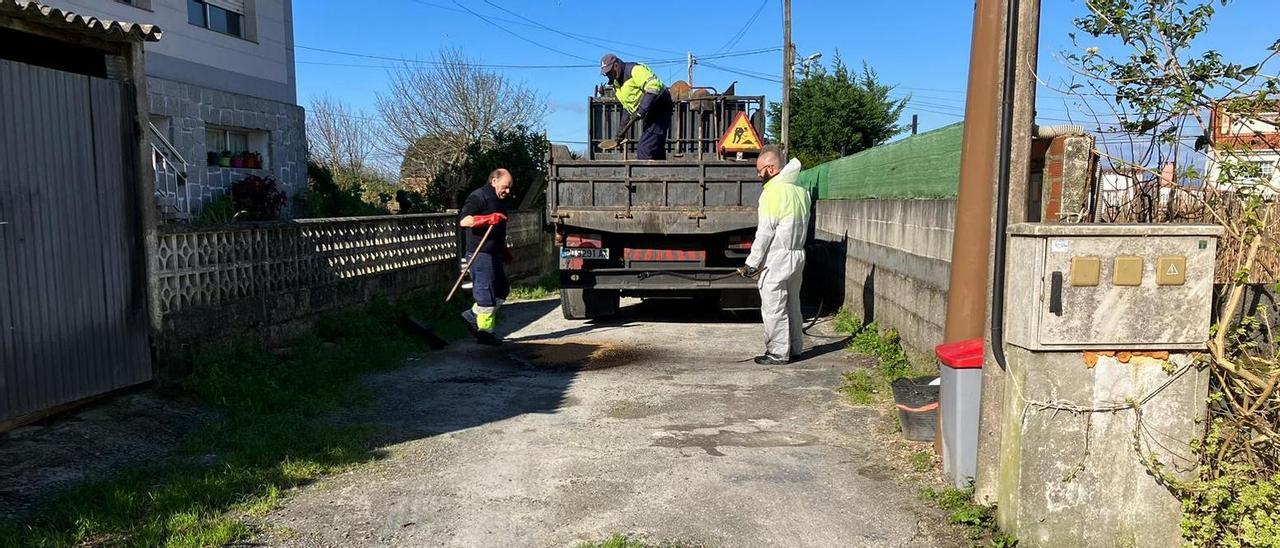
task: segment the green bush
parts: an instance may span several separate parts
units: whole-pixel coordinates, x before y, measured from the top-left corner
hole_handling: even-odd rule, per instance
[[[1181,524],[1185,538],[1196,546],[1218,546],[1227,548],[1280,547],[1280,477],[1257,478],[1242,466],[1234,466],[1212,481],[1195,482],[1182,499],[1184,517]]]
[[[383,200],[383,196],[389,193],[394,194],[395,190],[390,183],[379,179],[375,176],[347,173],[335,174],[329,169],[314,162],[308,162],[308,176],[307,187],[296,196],[301,218],[322,218],[385,215],[390,213],[385,206],[390,197]],[[369,189],[375,189],[371,195]],[[371,202],[376,200],[377,204]]]
[[[204,206],[193,220],[193,224],[200,226],[204,226],[228,224],[234,222],[237,218],[239,211],[236,207],[230,195],[223,195]]]

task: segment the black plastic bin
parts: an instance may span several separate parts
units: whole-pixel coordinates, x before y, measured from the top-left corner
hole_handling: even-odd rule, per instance
[[[935,437],[939,402],[939,385],[930,385],[938,376],[924,376],[920,377],[898,379],[892,382],[892,388],[904,438],[915,441],[933,441]]]

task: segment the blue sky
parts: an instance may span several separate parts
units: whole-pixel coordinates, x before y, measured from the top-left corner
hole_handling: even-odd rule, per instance
[[[476,62],[510,65],[595,65],[607,46],[626,60],[669,61],[654,67],[667,83],[686,77],[685,64],[673,61],[690,52],[703,56],[734,54],[713,63],[736,73],[701,64],[695,70],[695,84],[721,88],[738,79],[738,93],[780,98],[781,54],[777,51],[760,54],[737,54],[781,46],[781,0],[610,3],[587,0],[374,0],[355,10],[349,0],[308,0],[295,2],[295,34],[299,100],[305,107],[315,95],[328,94],[372,115],[376,94],[385,88],[388,60],[318,51],[314,48],[398,59],[430,59],[440,47],[460,48]],[[886,83],[897,86],[895,94],[913,96],[904,119],[918,113],[922,132],[961,120],[974,4],[970,0],[793,1],[793,40],[801,57],[820,51],[828,63],[837,52],[850,64],[869,63]],[[501,69],[505,74],[543,92],[552,106],[545,126],[553,141],[569,142],[585,140],[585,103],[593,87],[602,81],[594,67],[541,69]],[[1219,11],[1212,30],[1199,44],[1222,51],[1226,59],[1252,62],[1261,58],[1263,50],[1279,38],[1280,0],[1237,0]],[[1059,57],[1070,45],[1071,19],[1083,13],[1083,0],[1043,0],[1039,72],[1048,81],[1060,83],[1066,74]],[[1051,90],[1042,90],[1037,110],[1043,124],[1082,119],[1073,105]]]

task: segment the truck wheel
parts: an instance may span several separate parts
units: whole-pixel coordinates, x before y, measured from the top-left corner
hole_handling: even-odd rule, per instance
[[[620,297],[618,291],[602,290],[594,290],[582,288],[562,288],[561,293],[561,307],[564,318],[570,320],[578,320],[602,317],[614,314],[618,310]]]

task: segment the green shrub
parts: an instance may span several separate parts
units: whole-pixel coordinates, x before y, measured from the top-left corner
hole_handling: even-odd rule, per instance
[[[236,207],[230,195],[224,195],[217,198],[204,206],[193,220],[193,224],[200,226],[204,226],[228,224],[234,222],[240,212]]]

